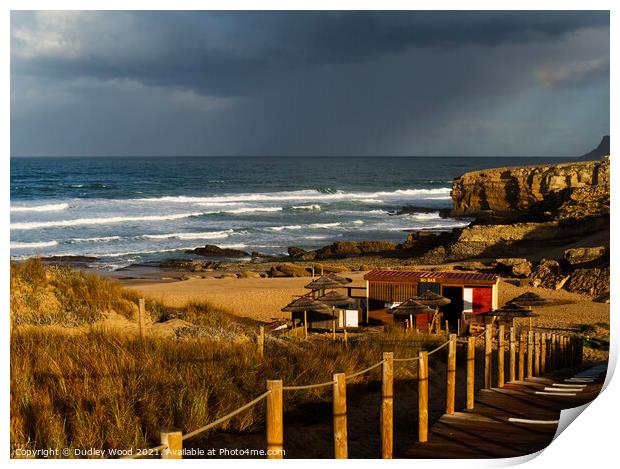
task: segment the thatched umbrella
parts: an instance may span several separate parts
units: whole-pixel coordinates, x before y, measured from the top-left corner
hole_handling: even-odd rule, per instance
[[[435,308],[435,315],[437,315],[440,307],[451,303],[451,300],[441,295],[430,290],[426,290],[420,295],[412,298],[417,302],[424,305]],[[432,321],[428,328],[430,333],[432,326]]]
[[[305,288],[315,291],[319,290],[323,291],[327,289],[343,288],[347,284],[352,282],[351,279],[338,276],[332,273],[330,274],[324,275],[314,280],[305,286]]]
[[[551,304],[551,302],[537,294],[532,292],[527,292],[512,299],[508,303],[517,305],[522,306],[543,306]]]
[[[516,305],[526,307],[530,310],[532,306],[545,306],[551,304],[551,302],[537,294],[532,292],[527,292],[514,298],[507,303],[511,305]],[[530,315],[529,328],[532,329],[532,320]]]
[[[424,305],[418,302],[412,297],[399,305],[392,308],[387,311],[395,316],[409,316],[410,324],[413,325],[413,316],[420,314],[434,314],[435,310],[426,305]]]
[[[331,313],[331,308],[327,305],[315,299],[307,297],[300,297],[289,304],[282,309],[282,311],[289,312],[299,312],[310,311],[320,313]]]
[[[346,306],[356,304],[356,300],[336,291],[331,291],[317,298],[317,300],[327,305],[332,306]]]
[[[519,317],[522,318],[526,317],[530,319],[530,329],[531,327],[531,318],[540,316],[535,313],[530,309],[516,304],[507,303],[506,305],[498,309],[489,311],[481,314],[481,316],[485,316],[494,317],[498,318],[503,321],[512,323],[514,319]]]
[[[437,307],[449,304],[451,303],[451,300],[437,293],[427,290],[425,292],[418,296],[411,298],[420,304],[433,307]]]
[[[304,331],[306,339],[308,334],[307,316],[307,312],[314,312],[319,320],[325,320],[334,319],[333,312],[331,307],[321,302],[309,297],[300,297],[283,308],[282,311],[294,313],[299,313],[303,312],[304,316]]]
[[[339,292],[333,290],[317,298],[317,300],[323,303],[332,307],[332,313],[334,317],[332,324],[332,334],[335,340],[336,318],[340,316],[335,311],[336,307],[342,308],[348,306],[356,304],[356,300],[353,299]],[[346,317],[343,324],[346,331]]]

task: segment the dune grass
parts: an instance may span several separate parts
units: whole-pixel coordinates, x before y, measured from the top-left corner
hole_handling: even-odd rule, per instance
[[[418,336],[406,338],[392,332],[351,339],[347,348],[341,341],[318,339],[307,342],[291,337],[267,337],[264,360],[257,355],[255,340],[258,323],[216,310],[207,304],[191,304],[184,308],[168,308],[156,302],[147,302],[147,309],[155,322],[181,318],[190,324],[190,333],[172,338],[147,337],[143,345],[136,335],[104,328],[99,321],[105,311],[116,310],[128,317],[135,315],[136,294],[109,280],[65,269],[49,268],[33,262],[12,267],[11,294],[14,327],[11,336],[11,449],[86,448],[111,449],[146,448],[158,444],[160,427],[173,426],[188,432],[219,418],[264,392],[266,379],[281,379],[288,385],[330,381],[334,372],[353,373],[379,361],[383,350],[394,351],[396,356],[414,356],[420,348],[429,349],[434,343],[426,343]],[[264,405],[258,405],[223,424],[221,429],[237,432],[251,430],[264,423]],[[285,400],[285,412],[309,400],[330,399],[331,388],[292,393]],[[411,368],[399,367],[396,378],[415,378]],[[79,333],[66,333],[67,326],[82,326]],[[378,372],[371,377],[378,380]]]
[[[131,300],[131,295],[125,292],[119,283],[92,273],[76,272],[65,266],[43,266],[39,258],[33,258],[20,263],[11,262],[10,279],[11,318],[14,324],[54,325],[71,326],[90,324],[102,319],[105,312],[114,311],[126,317],[131,317],[135,312],[136,306]]]

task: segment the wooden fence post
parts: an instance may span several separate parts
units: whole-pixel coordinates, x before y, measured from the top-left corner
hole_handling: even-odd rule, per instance
[[[308,332],[307,315],[307,311],[304,310],[304,336],[306,341],[308,338]]]
[[[530,328],[527,333],[527,378],[531,378],[533,375],[533,332]]]
[[[449,321],[447,320],[445,320],[445,328],[446,338],[448,338],[450,333],[449,330]]]
[[[547,352],[548,356],[547,360],[548,364],[547,365],[547,370],[551,372],[554,368],[554,349],[553,334],[549,333],[547,336],[548,346],[548,350]]]
[[[428,441],[428,352],[424,351],[419,352],[418,381],[418,440],[423,443]]]
[[[145,300],[144,298],[140,298],[138,303],[139,309],[138,314],[139,332],[140,340],[143,346],[144,346],[144,334],[143,329],[144,329],[145,307]]]
[[[265,330],[264,325],[260,325],[262,326],[259,326],[259,333],[257,339],[257,350],[258,354],[261,359],[264,357],[265,332]]]
[[[266,430],[268,459],[283,459],[283,387],[282,380],[267,380],[267,390],[272,391],[267,395],[266,402]]]
[[[454,415],[456,382],[456,358],[457,338],[457,334],[450,334],[447,349],[447,369],[446,392],[446,414],[450,415]]]
[[[504,386],[505,380],[504,373],[505,375],[505,361],[504,363],[505,355],[505,346],[504,339],[505,327],[503,323],[498,326],[498,387],[501,388]]]
[[[540,335],[538,332],[534,332],[534,376],[539,376],[540,374]]]
[[[346,394],[346,378],[344,373],[337,373],[333,375],[334,380],[333,389],[333,425],[334,447],[334,455],[336,459],[348,459],[347,417]]]
[[[484,389],[490,389],[492,385],[492,325],[488,323],[485,327],[485,339],[484,376]]]
[[[467,350],[467,409],[470,410],[474,408],[475,379],[475,358],[476,338],[472,336],[468,337]]]
[[[540,352],[541,354],[540,359],[541,373],[545,373],[547,369],[547,352],[546,354],[547,346],[547,334],[543,332],[542,334],[541,332],[541,348]]]
[[[160,431],[160,444],[167,444],[167,448],[163,449],[161,453],[161,459],[182,459],[183,444],[182,433],[180,430],[173,428],[162,428]]]
[[[525,367],[525,332],[522,330],[520,330],[519,343],[519,356],[518,371],[519,381],[523,381],[525,377],[524,369]]]
[[[514,382],[516,378],[515,371],[516,373],[516,365],[515,361],[516,357],[515,330],[514,326],[510,326],[509,349],[509,382]]]
[[[555,370],[558,368],[557,347],[557,336],[555,333],[551,334],[551,345],[550,349],[551,355],[551,362],[550,364],[553,370]]]
[[[381,418],[381,428],[382,456],[383,459],[392,459],[393,455],[393,352],[383,352],[382,379],[382,395]]]
[[[567,364],[566,355],[566,338],[565,336],[561,336],[561,354],[562,368],[566,368]]]
[[[567,358],[567,340],[566,336],[562,336],[562,362],[563,368],[567,368],[568,367]]]

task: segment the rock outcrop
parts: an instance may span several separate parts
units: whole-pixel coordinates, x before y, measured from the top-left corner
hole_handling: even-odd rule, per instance
[[[597,246],[595,247],[589,247],[573,248],[565,250],[564,255],[565,260],[572,266],[579,266],[585,264],[590,264],[600,262],[604,262],[606,257],[606,248],[603,246]]]
[[[598,147],[584,155],[578,158],[583,161],[596,160],[603,158],[610,155],[610,136],[604,136],[598,146]]]
[[[292,263],[283,263],[271,267],[271,268],[268,274],[271,277],[303,277],[311,275],[307,268],[303,266]]]
[[[166,259],[159,262],[159,267],[165,269],[169,269],[186,270],[192,272],[203,272],[215,270],[222,266],[220,262],[197,260],[173,259]]]
[[[527,277],[531,274],[532,270],[532,263],[528,259],[524,258],[497,258],[496,261],[496,267],[497,271],[501,274],[508,274],[515,277]]]
[[[565,221],[556,221],[503,224],[476,224],[463,228],[454,230],[451,241],[445,247],[447,260],[461,260],[478,257],[487,258],[503,257],[507,254],[514,256],[527,256],[537,249],[576,242],[584,237],[597,231],[609,229],[609,217],[598,217],[583,220],[579,223],[569,223]]]
[[[470,172],[454,180],[452,186],[453,214],[458,215],[511,219],[543,219],[569,218],[573,212],[579,218],[600,214],[598,209],[591,213],[582,207],[590,207],[595,201],[604,210],[606,198],[608,208],[610,175],[609,160],[579,162],[492,169]]]
[[[570,276],[564,287],[568,291],[581,293],[593,296],[597,296],[610,291],[610,269],[609,267],[601,269],[599,268],[585,269],[576,269]]]
[[[217,258],[231,258],[250,257],[250,254],[244,251],[236,249],[226,248],[221,248],[215,245],[206,245],[206,246],[197,248],[190,250],[184,252],[190,254],[195,254],[206,257]]]
[[[399,248],[398,244],[387,241],[338,241],[314,251],[306,251],[297,247],[288,247],[289,256],[297,260],[315,260],[353,257],[372,254],[380,254],[395,251]]]
[[[543,259],[536,268],[532,274],[531,279],[531,284],[535,287],[542,287],[559,290],[563,287],[569,278],[569,275],[563,272],[559,264],[556,260],[549,260]]]

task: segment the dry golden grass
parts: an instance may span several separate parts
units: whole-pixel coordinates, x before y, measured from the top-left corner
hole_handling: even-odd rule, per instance
[[[11,261],[11,282],[10,287],[11,317],[14,324],[58,325],[71,326],[90,324],[102,319],[104,312],[114,311],[127,317],[134,315],[135,304],[130,301],[135,296],[124,292],[121,285],[114,281],[98,276],[93,273],[78,273],[65,266],[44,267],[37,257],[18,264]]]
[[[190,304],[183,308],[171,308],[150,301],[146,306],[154,321],[181,319],[189,325],[172,338],[148,337],[142,345],[137,334],[106,329],[99,320],[106,311],[115,310],[131,316],[135,313],[134,294],[124,290],[115,282],[68,270],[42,267],[37,261],[12,267],[11,294],[14,326],[11,337],[11,449],[80,448],[116,449],[142,448],[157,445],[161,426],[175,426],[187,433],[222,416],[264,392],[266,379],[281,379],[288,385],[330,381],[334,372],[352,373],[379,361],[383,350],[395,351],[396,356],[414,356],[420,348],[431,348],[436,342],[414,336],[406,338],[394,333],[376,334],[371,337],[352,337],[348,346],[320,338],[307,342],[294,338],[267,337],[265,358],[261,360],[256,351],[255,339],[258,323],[215,310],[207,304]],[[251,430],[263,422],[265,406],[257,406],[222,425],[222,429],[237,431]],[[292,393],[286,400],[286,411],[310,400],[326,398],[332,390],[328,387],[317,390]],[[407,367],[400,367],[396,377],[413,378],[416,373]],[[80,331],[66,334],[68,329]]]

